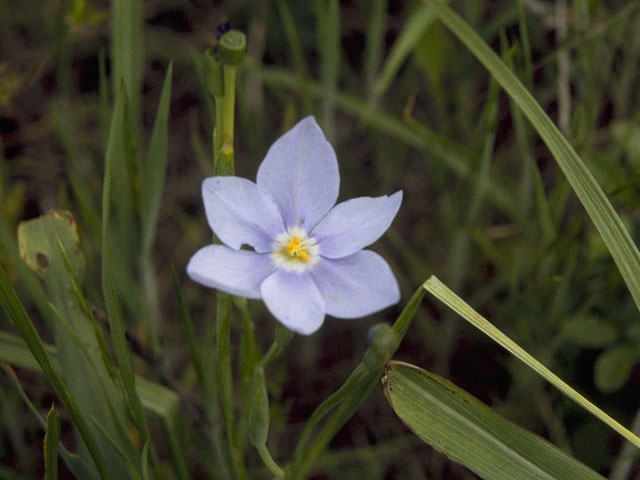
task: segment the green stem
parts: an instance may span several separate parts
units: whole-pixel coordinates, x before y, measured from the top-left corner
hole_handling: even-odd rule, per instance
[[[218,291],[217,312],[217,348],[219,375],[220,389],[224,422],[228,446],[230,452],[232,468],[235,478],[247,478],[243,463],[242,454],[237,445],[234,410],[233,405],[233,392],[232,375],[230,351],[230,316],[231,298],[229,294]]]
[[[217,163],[216,175],[233,175],[235,170],[234,165],[234,148],[233,144],[234,134],[235,102],[235,85],[237,66],[223,65],[225,90],[222,102],[222,126],[220,152]]]
[[[424,295],[421,287],[416,291],[407,304],[391,329],[394,339],[389,348],[379,349],[374,345],[367,348],[363,359],[343,385],[317,408],[311,416],[304,427],[290,466],[287,470],[287,479],[303,479],[311,468],[314,462],[326,447],[334,436],[351,417],[378,382],[382,375],[385,363],[391,358],[405,334],[418,306]],[[312,441],[311,434],[323,418],[333,410],[335,411]]]
[[[215,175],[217,173],[219,162],[220,153],[222,142],[223,120],[224,115],[223,112],[223,97],[215,97],[215,125],[212,133],[213,147],[213,169]]]
[[[273,460],[269,451],[266,446],[266,443],[256,447],[260,456],[262,459],[265,465],[276,478],[280,479],[284,478],[285,471]]]

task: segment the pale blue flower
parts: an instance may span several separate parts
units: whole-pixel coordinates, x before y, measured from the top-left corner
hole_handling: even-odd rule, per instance
[[[187,272],[192,279],[206,286],[216,288],[234,295],[263,300],[271,313],[289,329],[302,334],[311,334],[320,327],[326,314],[341,318],[357,318],[373,313],[398,302],[400,294],[394,275],[384,259],[372,251],[362,249],[373,243],[388,229],[398,210],[402,199],[401,191],[390,196],[357,198],[335,205],[339,188],[338,166],[335,154],[313,117],[306,117],[272,145],[259,168],[256,183],[229,175],[204,179],[202,191],[208,223],[223,245],[209,245],[199,250],[189,261]],[[245,244],[253,249],[240,249]]]

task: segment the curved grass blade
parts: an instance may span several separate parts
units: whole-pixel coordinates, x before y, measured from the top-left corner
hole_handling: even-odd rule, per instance
[[[576,152],[530,93],[505,64],[470,26],[442,0],[425,0],[433,8],[438,18],[471,52],[487,69],[494,78],[505,90],[528,118],[551,152],[602,237],[619,269],[631,293],[636,305],[640,310],[640,253],[613,207],[592,175]]]
[[[386,365],[385,376],[382,380],[385,394],[394,411],[410,429],[424,441],[457,462],[463,464],[485,479],[506,480],[604,480],[602,476],[561,451],[550,443],[506,420],[474,397],[447,380],[415,366],[403,362],[391,361]]]
[[[479,314],[438,279],[433,276],[422,286],[428,291],[474,326],[487,335],[496,342],[554,386],[593,415],[598,418],[640,449],[640,438],[624,427],[572,388],[513,341]]]

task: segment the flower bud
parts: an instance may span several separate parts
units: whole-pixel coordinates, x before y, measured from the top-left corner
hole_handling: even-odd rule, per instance
[[[238,30],[231,29],[222,35],[217,45],[217,50],[220,61],[225,65],[236,66],[244,59],[246,52],[246,38],[244,34]]]
[[[374,368],[381,366],[390,359],[397,345],[397,336],[390,325],[386,323],[380,323],[372,326],[367,335],[367,342],[369,346],[365,354],[364,361],[367,367]]]

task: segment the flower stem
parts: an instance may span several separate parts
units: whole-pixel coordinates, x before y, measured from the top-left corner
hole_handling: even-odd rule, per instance
[[[273,460],[269,451],[266,446],[266,444],[261,444],[263,445],[256,446],[259,454],[265,465],[274,476],[278,479],[284,478],[285,471]]]
[[[292,461],[286,472],[286,479],[301,479],[306,477],[314,462],[333,437],[352,416],[381,378],[385,363],[390,360],[407,330],[413,316],[424,295],[421,288],[416,291],[403,310],[391,329],[394,335],[393,345],[380,349],[373,345],[368,347],[363,359],[343,385],[319,406],[318,406],[305,425],[293,456]],[[312,433],[320,423],[333,409],[334,412],[315,437],[311,440]]]
[[[247,474],[244,464],[243,449],[238,439],[238,434],[235,420],[233,394],[233,377],[231,365],[230,344],[230,323],[231,295],[218,291],[217,297],[216,332],[218,364],[221,402],[228,449],[233,477],[237,479],[247,479]],[[214,96],[216,105],[216,124],[213,137],[214,161],[214,175],[231,175],[235,174],[233,142],[234,138],[235,100],[235,87],[237,64],[229,64],[225,57],[216,65],[217,69],[222,63],[223,75],[223,92],[217,90]],[[220,44],[220,48],[227,48]]]
[[[222,102],[222,123],[220,151],[216,164],[216,175],[233,175],[235,170],[234,165],[234,148],[233,144],[234,132],[235,102],[235,86],[237,67],[229,65],[224,65],[224,80],[225,90]]]
[[[217,310],[217,350],[221,399],[226,436],[231,459],[231,464],[235,479],[236,478],[242,479],[247,477],[243,462],[242,453],[238,447],[237,443],[233,402],[233,391],[232,374],[230,352],[230,320],[231,296],[225,292],[218,291]]]

